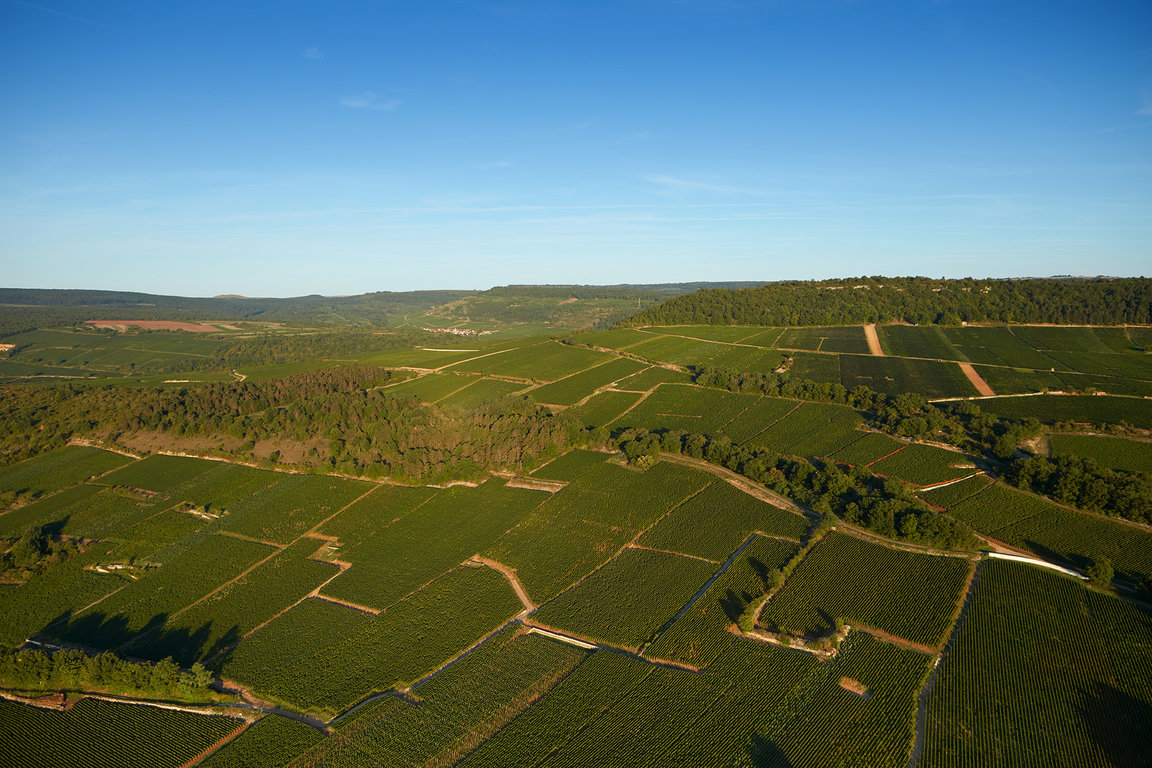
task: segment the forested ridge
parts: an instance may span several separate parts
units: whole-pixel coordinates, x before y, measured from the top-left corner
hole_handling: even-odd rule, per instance
[[[412,396],[394,396],[376,388],[390,379],[387,372],[371,366],[350,366],[298,374],[274,381],[217,383],[185,388],[115,387],[63,383],[50,387],[5,387],[0,394],[0,428],[5,436],[3,462],[10,463],[65,444],[73,438],[94,438],[111,444],[139,433],[159,433],[175,437],[204,437],[216,442],[210,454],[257,462],[252,452],[258,441],[312,446],[294,465],[303,469],[428,482],[476,478],[495,470],[517,469],[568,448],[583,435],[581,427],[564,414],[553,414],[525,398],[503,398],[471,411],[424,405]],[[270,466],[281,462],[278,452],[260,461]]]
[[[968,322],[1117,325],[1152,323],[1152,279],[1142,278],[1066,280],[1052,279],[939,280],[919,277],[898,278],[863,277],[820,281],[788,281],[741,289],[707,288],[644,310],[617,324],[622,327],[689,324],[720,324],[790,326],[854,324],[897,322],[952,325]]]

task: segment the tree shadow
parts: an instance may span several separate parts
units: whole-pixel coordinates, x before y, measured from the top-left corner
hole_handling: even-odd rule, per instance
[[[824,625],[822,626],[819,632],[820,635],[830,634],[835,632],[837,624],[836,619],[824,610],[818,607],[816,611]]]
[[[92,650],[111,650],[124,657],[157,661],[170,657],[183,667],[189,667],[197,661],[203,662],[239,642],[242,636],[238,625],[234,625],[222,632],[213,630],[213,621],[207,621],[196,627],[167,627],[168,614],[160,613],[153,616],[141,627],[130,626],[128,617],[121,614],[107,614],[97,611],[74,618],[69,610],[56,617],[37,634]]]
[[[1152,732],[1152,704],[1138,699],[1106,683],[1096,682],[1090,690],[1082,692],[1079,707],[1079,712],[1093,741],[1109,758],[1109,764],[1116,766],[1152,766],[1152,757],[1149,753],[1149,736]]]
[[[735,623],[742,616],[753,596],[746,592],[742,592],[738,594],[730,588],[726,590],[724,597],[719,598],[719,603],[721,608],[730,622]]]
[[[772,569],[761,561],[754,557],[748,557],[747,561],[764,587],[766,588],[770,585]]]
[[[757,768],[792,768],[792,764],[780,748],[767,738],[758,735],[754,735],[748,749],[751,765]]]

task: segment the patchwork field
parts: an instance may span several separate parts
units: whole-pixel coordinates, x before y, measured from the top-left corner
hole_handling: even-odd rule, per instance
[[[1036,418],[1020,450],[1093,460],[1086,472],[1116,470],[1135,494],[1152,474],[1149,330],[1140,328],[876,325],[885,356],[872,356],[861,325],[795,327],[684,325],[605,330],[548,339],[531,323],[488,336],[348,357],[398,372],[385,393],[412,396],[356,423],[359,436],[389,435],[390,449],[459,454],[484,412],[522,421],[486,448],[513,454],[556,421],[561,438],[519,465],[484,466],[426,486],[334,461],[307,467],[104,451],[111,434],[0,466],[0,671],[16,648],[64,645],[211,672],[228,691],[245,689],[253,724],[205,710],[175,711],[81,697],[63,713],[0,700],[0,765],[347,766],[862,766],[1141,765],[1152,703],[1152,625],[1141,583],[1152,576],[1152,529],[1101,514],[1084,512],[1005,484],[1012,466],[989,448],[1003,427],[995,417]],[[12,336],[21,346],[0,370],[137,379],[159,386],[193,386],[152,370],[218,354],[229,329],[202,334],[44,330]],[[992,560],[986,550],[1003,547],[1082,572],[1108,559],[1114,582],[1091,584],[1030,565]],[[215,370],[238,391],[331,364],[315,360],[255,366],[250,379]],[[275,442],[274,424],[302,418],[309,395],[257,407],[261,445]],[[622,442],[649,429],[675,454],[626,463]],[[919,519],[985,537],[929,546],[907,533]],[[377,392],[369,375],[338,405],[353,419]],[[957,363],[970,361],[999,396],[950,405],[978,394]],[[457,317],[448,305],[441,321],[485,329],[498,323]],[[1030,394],[1093,387],[1110,396]],[[354,439],[326,426],[312,443]],[[723,367],[732,377],[701,378],[700,367]],[[861,528],[887,514],[888,530]],[[846,391],[861,385],[892,398]]]

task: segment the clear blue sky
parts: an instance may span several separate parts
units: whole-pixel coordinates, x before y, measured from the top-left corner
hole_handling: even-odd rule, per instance
[[[214,0],[0,0],[0,286],[139,290],[186,295],[288,295],[438,288],[484,288],[497,284],[803,279],[853,275],[1004,276],[1067,274],[1152,275],[1152,2],[1101,0],[441,0],[354,2]]]

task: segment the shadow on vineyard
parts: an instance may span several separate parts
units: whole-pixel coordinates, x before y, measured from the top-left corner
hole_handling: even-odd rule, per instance
[[[761,582],[762,588],[760,592],[741,591],[738,595],[732,588],[727,589],[725,595],[719,599],[719,603],[729,621],[733,623],[737,622],[748,607],[749,603],[769,588],[771,584],[771,575],[772,569],[755,557],[748,557],[746,561]]]
[[[1083,692],[1080,711],[1092,740],[1109,759],[1109,764],[1117,766],[1131,766],[1146,765],[1148,746],[1146,740],[1147,735],[1152,732],[1152,706],[1108,684],[1096,683],[1093,689]]]
[[[757,768],[792,768],[793,765],[782,751],[769,739],[759,736],[753,736],[749,751],[751,765]]]
[[[119,655],[155,661],[171,656],[181,666],[188,667],[198,661],[206,661],[239,642],[242,637],[236,624],[224,631],[214,629],[211,620],[195,628],[186,627],[164,628],[169,616],[164,613],[156,614],[141,627],[130,626],[128,618],[121,614],[107,615],[98,611],[74,618],[66,611],[48,624],[39,634],[56,638],[89,648],[116,650]]]
[[[728,620],[733,623],[737,622],[745,610],[749,602],[757,596],[749,592],[743,590],[739,595],[729,587],[724,596],[720,598],[719,603]]]
[[[1059,553],[1041,544],[1030,539],[1025,539],[1022,543],[1023,547],[1035,553],[1037,557],[1051,562],[1068,564],[1075,569],[1082,570],[1090,564],[1090,558],[1074,553]]]

